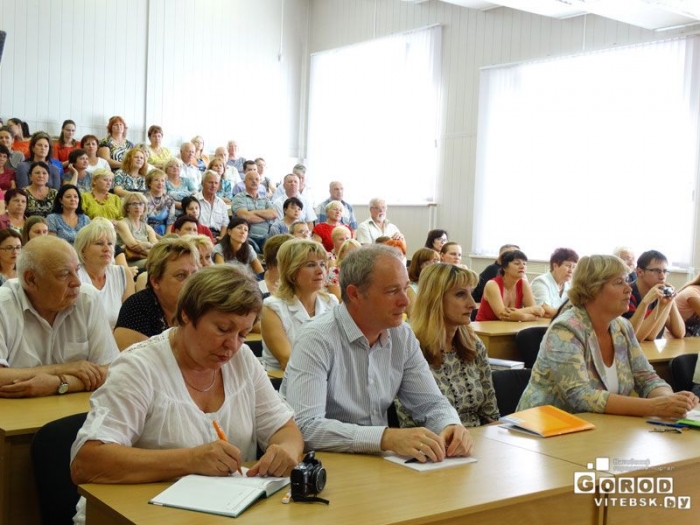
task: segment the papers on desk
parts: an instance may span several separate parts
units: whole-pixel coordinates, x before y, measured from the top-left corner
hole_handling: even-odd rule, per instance
[[[697,408],[687,413],[685,418],[678,420],[677,423],[700,428],[700,409]]]
[[[524,362],[520,361],[509,360],[489,357],[488,359],[491,370],[501,370],[524,369]]]
[[[391,454],[393,455],[385,455],[384,459],[393,463],[418,471],[428,471],[435,470],[457,466],[475,462],[478,460],[472,457],[455,457],[446,458],[441,462],[435,463],[431,461],[426,461],[425,463],[421,463],[416,460],[408,462],[411,458],[404,456],[400,456]]]
[[[548,437],[587,430],[595,428],[593,424],[569,413],[550,405],[535,407],[514,413],[499,419],[501,421],[508,424],[503,427],[509,429],[543,437]]]
[[[289,484],[290,478],[269,477],[265,478],[255,477],[246,477],[236,473],[230,476],[222,477],[214,477],[195,475],[185,476],[148,502],[153,504],[219,515],[231,517],[237,517],[258,499],[270,496]],[[248,471],[243,467],[243,474]]]

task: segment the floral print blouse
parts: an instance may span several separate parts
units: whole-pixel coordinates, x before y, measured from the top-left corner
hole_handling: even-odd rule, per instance
[[[438,368],[429,367],[442,393],[456,410],[462,423],[468,427],[475,427],[499,420],[499,412],[491,376],[491,371],[485,346],[480,339],[476,338],[476,358],[471,362],[466,362],[459,358],[455,352],[448,352],[443,355],[443,364]],[[401,427],[412,427],[417,425],[396,398],[397,413]]]
[[[586,412],[604,412],[610,392],[606,384],[607,378],[599,344],[587,312],[584,308],[572,306],[553,321],[544,337],[529,383],[520,400],[517,411],[537,406],[552,405],[571,413]],[[627,396],[634,390],[641,398],[646,398],[651,391],[658,387],[669,386],[655,372],[640,347],[631,324],[625,318],[619,317],[611,322],[609,329],[613,340],[614,356],[618,379],[618,391],[613,393]]]

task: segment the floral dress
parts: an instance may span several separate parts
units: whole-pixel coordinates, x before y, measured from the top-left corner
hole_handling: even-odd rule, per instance
[[[109,148],[110,154],[111,159],[118,162],[122,162],[125,155],[128,151],[134,147],[133,143],[127,140],[126,139],[122,145],[117,144],[111,136],[107,136],[99,144],[99,148],[105,147]]]
[[[50,188],[45,199],[39,199],[35,197],[28,191],[26,191],[27,195],[27,205],[25,214],[27,217],[32,216],[39,216],[46,217],[51,213],[57,193],[57,189]]]

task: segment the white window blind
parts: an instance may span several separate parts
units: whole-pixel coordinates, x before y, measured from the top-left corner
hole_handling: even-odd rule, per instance
[[[700,101],[700,49],[697,37],[634,46],[539,62],[489,69],[481,71],[474,219],[474,252],[496,254],[499,246],[507,242],[518,243],[529,257],[547,259],[555,247],[570,247],[582,254],[609,253],[616,245],[632,246],[638,254],[647,249],[659,249],[676,265],[690,265],[692,261],[694,226],[696,219],[695,193],[698,173],[698,108]]]
[[[308,174],[318,196],[325,198],[329,182],[336,180],[344,182],[346,200],[367,203],[371,197],[383,197],[390,203],[424,203],[434,200],[437,171],[436,150],[440,69],[441,29],[435,27],[404,33],[314,54],[311,58],[308,130]]]

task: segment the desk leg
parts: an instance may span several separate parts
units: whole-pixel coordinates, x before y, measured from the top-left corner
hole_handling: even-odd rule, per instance
[[[18,436],[6,437],[0,441],[0,492],[0,525],[19,524],[27,525],[40,524],[39,512],[30,454],[31,434]]]

